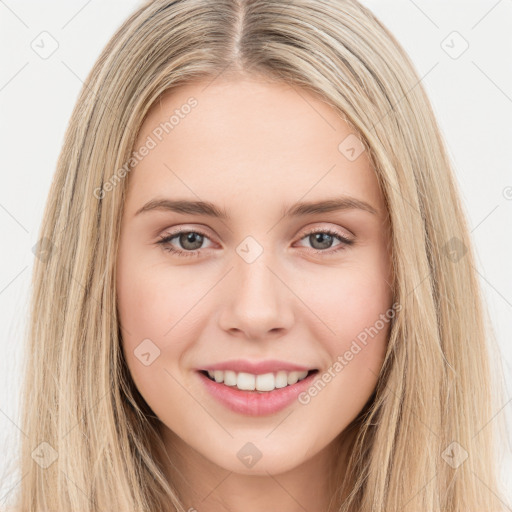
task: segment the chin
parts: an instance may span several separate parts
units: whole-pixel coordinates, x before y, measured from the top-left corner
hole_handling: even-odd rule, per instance
[[[245,475],[262,476],[275,475],[287,472],[305,463],[310,458],[303,453],[304,447],[298,447],[291,445],[284,448],[282,442],[274,446],[272,443],[244,441],[235,441],[236,448],[234,452],[231,450],[227,451],[224,449],[219,453],[203,455],[216,465],[228,471]]]

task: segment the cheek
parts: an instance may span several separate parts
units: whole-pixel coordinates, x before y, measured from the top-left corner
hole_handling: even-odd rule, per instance
[[[135,342],[139,339],[150,338],[162,345],[176,337],[176,333],[186,327],[195,317],[195,306],[204,294],[210,285],[203,280],[198,279],[194,271],[185,267],[172,267],[163,263],[160,257],[158,263],[154,262],[155,257],[133,256],[126,250],[118,266],[117,291],[118,309],[122,325],[129,334],[125,338]]]
[[[202,324],[209,316],[204,309],[210,302],[203,300],[197,304],[210,286],[182,267],[173,269],[160,263],[156,265],[149,261],[144,263],[143,258],[132,257],[126,251],[119,263],[117,273],[117,304],[122,336],[122,346],[128,368],[137,388],[148,404],[155,412],[160,410],[162,406],[188,399],[181,387],[172,376],[179,374],[179,368],[187,351],[197,338],[196,331],[201,330]]]
[[[308,298],[307,303],[313,313],[328,327],[334,341],[334,345],[342,347],[356,337],[367,328],[373,326],[392,306],[392,291],[388,281],[388,277],[378,263],[373,260],[366,262],[362,260],[357,262],[351,262],[332,269],[320,279],[317,274],[304,283],[302,295]]]
[[[393,313],[391,302],[392,298],[385,288],[379,289],[366,282],[353,276],[345,281],[346,287],[332,297],[337,301],[336,306],[332,306],[330,327],[336,333],[323,336],[323,345],[328,354],[329,360],[325,369],[319,374],[317,379],[299,399],[300,403],[310,408],[307,416],[308,428],[316,430],[315,421],[318,416],[329,417],[329,432],[333,436],[343,430],[359,413],[365,405],[375,389],[387,348],[387,344]]]
[[[183,308],[183,300],[173,291],[174,287],[166,287],[164,279],[155,280],[147,273],[138,273],[135,267],[133,272],[119,273],[118,298],[118,308],[120,321],[122,325],[122,347],[129,372],[139,392],[155,414],[159,417],[176,402],[175,397],[183,399],[180,387],[172,376],[176,374],[175,369],[185,349],[185,343],[176,343],[173,339],[186,320],[186,318],[173,329],[173,327],[185,313],[179,313]]]
[[[150,275],[146,272],[138,272],[134,266],[132,272],[119,272],[118,289],[118,308],[121,324],[123,328],[123,338],[131,343],[138,343],[146,338],[157,340],[171,327],[171,312],[175,311],[178,304],[178,298],[168,293],[164,297],[162,293],[163,282],[154,283]]]
[[[344,264],[330,270],[330,274],[321,279],[314,275],[303,288],[303,295],[307,291],[308,305],[315,315],[322,320],[322,324],[318,329],[325,333],[322,337],[322,343],[328,354],[330,365],[329,370],[324,372],[327,390],[317,404],[333,401],[349,405],[349,409],[356,411],[364,405],[374,389],[386,351],[391,322],[395,312],[392,308],[393,295],[389,280],[387,261],[381,257],[380,251],[354,260],[347,260]],[[329,330],[325,329],[324,324],[328,326]]]

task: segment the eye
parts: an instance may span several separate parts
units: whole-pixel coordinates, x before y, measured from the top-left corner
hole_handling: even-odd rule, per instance
[[[166,251],[181,256],[199,256],[204,240],[210,240],[208,236],[200,231],[184,230],[179,230],[169,234],[163,235],[157,243]],[[331,255],[355,243],[354,241],[346,237],[341,233],[335,230],[322,228],[316,228],[306,233],[300,240],[308,239],[312,245],[311,250],[316,254],[327,254]],[[170,242],[177,238],[182,249],[174,247]],[[338,239],[340,243],[334,246],[336,249],[330,251],[326,250],[332,246],[334,239]]]
[[[199,251],[205,239],[210,239],[203,233],[198,231],[183,230],[162,236],[157,243],[161,245],[164,250],[181,256],[199,256]],[[173,247],[170,242],[176,238],[178,238],[180,244],[185,250]]]
[[[346,247],[354,244],[354,240],[347,238],[341,233],[335,230],[322,228],[318,227],[308,232],[300,239],[302,240],[306,239],[310,242],[312,246],[311,248],[315,254],[325,253],[331,255],[338,252],[338,251],[346,249]],[[332,246],[334,239],[338,239],[340,243],[334,246],[336,249],[330,251],[326,251]]]

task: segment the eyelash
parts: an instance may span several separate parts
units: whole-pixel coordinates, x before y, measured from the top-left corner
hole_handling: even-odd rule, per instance
[[[162,236],[160,240],[157,243],[166,251],[181,256],[189,257],[190,256],[199,256],[201,249],[190,251],[186,251],[172,247],[169,243],[171,240],[183,233],[192,233],[197,234],[209,239],[209,237],[203,232],[195,230],[181,230],[170,234]],[[301,240],[313,234],[318,233],[327,234],[339,239],[341,243],[339,245],[337,249],[331,250],[324,250],[310,249],[316,254],[325,254],[332,255],[346,249],[346,246],[350,246],[354,244],[354,240],[351,240],[345,237],[335,230],[318,228],[310,231],[305,234],[299,239]]]

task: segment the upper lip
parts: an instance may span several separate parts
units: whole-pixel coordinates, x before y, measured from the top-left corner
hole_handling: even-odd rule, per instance
[[[215,364],[202,367],[201,370],[209,371],[222,370],[220,371],[231,370],[237,372],[243,372],[258,375],[268,373],[274,373],[280,371],[307,371],[314,370],[315,368],[279,360],[266,360],[254,361],[237,359],[239,360],[226,361]]]

